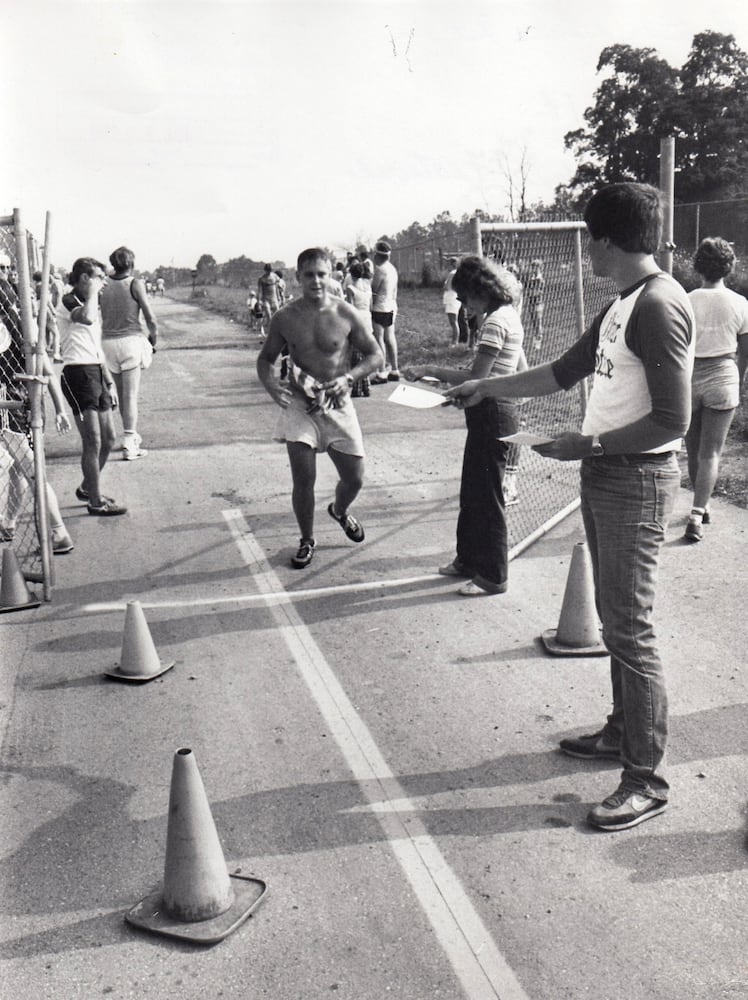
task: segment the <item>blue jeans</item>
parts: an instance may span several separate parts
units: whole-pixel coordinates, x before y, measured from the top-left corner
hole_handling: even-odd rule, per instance
[[[621,783],[628,790],[667,801],[669,787],[663,773],[668,727],[668,703],[662,664],[656,646],[652,617],[660,550],[679,487],[680,473],[674,453],[664,456],[614,456],[583,460],[581,471],[581,509],[592,562],[597,609],[602,623],[604,640],[611,655],[613,709],[604,728],[605,743],[620,744],[624,768]]]
[[[507,531],[502,485],[509,445],[498,438],[517,432],[516,406],[513,402],[486,399],[474,407],[465,410],[467,434],[463,460],[456,548],[457,560],[481,587],[489,591],[506,584],[508,575]]]

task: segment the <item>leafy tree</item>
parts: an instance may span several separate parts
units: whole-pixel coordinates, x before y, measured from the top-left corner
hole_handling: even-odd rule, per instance
[[[203,284],[215,284],[217,264],[215,258],[209,254],[203,254],[199,259],[196,266],[197,275],[196,276],[196,282]]]
[[[733,36],[706,30],[694,37],[689,57],[680,72],[681,94],[678,123],[680,136],[676,143],[676,159],[680,173],[676,181],[678,197],[685,201],[719,197],[733,197],[745,190],[748,167],[748,55],[737,47]]]
[[[573,151],[579,162],[569,187],[579,200],[586,200],[591,191],[602,184],[628,180],[657,183],[659,176],[658,158],[660,138],[673,132],[673,106],[677,98],[677,73],[651,49],[635,49],[628,45],[614,45],[603,49],[597,64],[597,71],[611,70],[611,74],[604,79],[595,93],[595,104],[584,112],[586,128],[567,133],[564,139],[566,147]]]
[[[564,143],[577,156],[577,170],[568,185],[558,186],[557,197],[571,199],[576,208],[587,199],[592,190],[604,183],[631,179],[656,184],[659,180],[659,148],[662,137],[676,136],[676,196],[680,201],[732,196],[744,187],[748,170],[748,56],[737,47],[733,36],[707,30],[694,36],[690,53],[681,70],[672,69],[652,48],[637,49],[627,45],[612,45],[601,51],[597,72],[608,71],[595,93],[595,104],[584,111],[585,127],[566,134]]]

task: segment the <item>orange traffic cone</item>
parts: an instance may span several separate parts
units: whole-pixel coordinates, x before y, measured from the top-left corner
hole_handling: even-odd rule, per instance
[[[582,656],[606,655],[608,651],[601,639],[600,627],[594,600],[594,587],[591,561],[586,543],[580,542],[574,546],[558,627],[544,631],[541,638],[546,650],[553,655]]]
[[[154,679],[174,667],[175,661],[161,663],[148,627],[140,602],[136,600],[127,603],[120,663],[114,670],[105,672],[107,677],[128,681],[142,682]]]
[[[170,792],[166,855],[163,887],[149,895],[129,911],[125,918],[129,923],[162,935],[209,944],[219,942],[246,920],[267,892],[266,883],[258,878],[229,874],[203,785],[191,749],[180,749],[175,754]]]
[[[2,578],[0,582],[0,613],[8,612],[39,607],[41,603],[28,588],[24,577],[20,569],[14,550],[10,547],[5,547],[3,551],[2,564]]]

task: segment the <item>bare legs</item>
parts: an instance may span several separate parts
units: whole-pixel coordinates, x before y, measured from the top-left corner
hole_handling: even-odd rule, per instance
[[[83,477],[83,489],[88,493],[90,505],[99,506],[102,500],[100,489],[100,473],[107,461],[114,443],[115,435],[111,409],[98,412],[92,409],[86,409],[80,417],[76,415],[75,423],[80,435],[82,443],[81,465]]]
[[[694,492],[693,507],[702,510],[707,506],[717,480],[720,458],[735,409],[719,410],[704,408],[693,412],[690,427],[686,435],[689,474]]]
[[[117,390],[124,434],[136,434],[139,413],[138,408],[138,402],[141,377],[141,368],[139,366],[117,373],[112,373]]]
[[[314,522],[316,467],[316,452],[308,445],[298,442],[287,442],[287,450],[291,467],[293,487],[292,494],[292,507],[298,523],[301,539],[312,540],[314,536]],[[339,475],[339,480],[335,492],[334,511],[340,515],[347,513],[349,507],[360,491],[363,484],[364,461],[362,457],[349,455],[330,449],[328,453]]]

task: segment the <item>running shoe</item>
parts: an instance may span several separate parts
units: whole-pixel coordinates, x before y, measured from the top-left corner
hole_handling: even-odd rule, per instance
[[[304,568],[310,564],[312,560],[316,543],[314,539],[304,539],[302,538],[297,552],[291,559],[291,564],[293,568],[299,569]]]
[[[53,555],[59,555],[66,554],[72,551],[74,547],[74,545],[69,535],[65,532],[57,536],[53,534],[52,539],[52,549]]]
[[[110,498],[102,498],[101,503],[97,505],[87,503],[88,514],[98,516],[115,516],[127,513],[127,508],[118,504]]]
[[[660,814],[667,808],[667,801],[654,798],[620,786],[617,790],[592,809],[587,816],[588,823],[602,830],[615,831],[628,829]]]
[[[562,739],[559,745],[561,751],[568,755],[582,759],[593,759],[620,760],[620,747],[605,743],[602,730],[595,733],[581,736]]]
[[[365,536],[363,526],[350,514],[337,515],[334,511],[333,503],[328,504],[328,512],[331,517],[339,523],[347,537],[351,540],[357,543],[363,542]]]
[[[686,525],[684,533],[684,538],[691,542],[698,542],[702,540],[703,534],[702,523],[695,519],[689,518]]]

